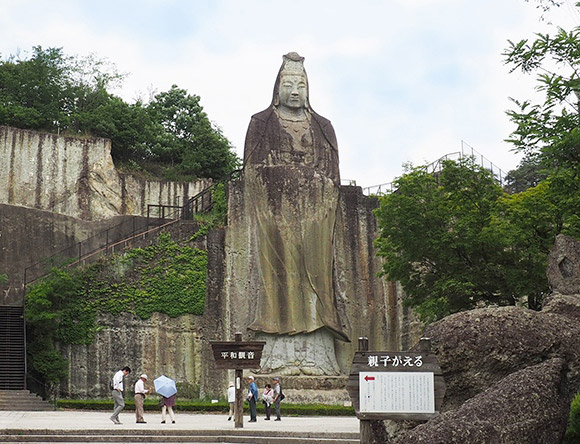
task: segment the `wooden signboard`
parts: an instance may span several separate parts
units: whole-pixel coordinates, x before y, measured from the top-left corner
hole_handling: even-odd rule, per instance
[[[414,420],[418,421],[427,420],[439,414],[445,391],[445,385],[440,367],[435,355],[429,352],[430,346],[424,343],[424,350],[417,352],[374,351],[360,350],[355,353],[347,386],[357,417],[362,420]]]
[[[259,368],[265,341],[245,342],[224,342],[210,341],[217,369],[248,369]]]
[[[263,349],[266,342],[262,341],[246,342],[242,342],[242,333],[235,333],[235,341],[210,341],[217,369],[235,369],[235,394],[234,417],[234,424],[236,428],[243,428],[243,404],[244,396],[242,392],[242,385],[243,369],[247,369],[260,368],[260,365]]]

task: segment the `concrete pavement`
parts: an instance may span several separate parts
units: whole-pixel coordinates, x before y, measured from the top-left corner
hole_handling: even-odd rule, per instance
[[[18,442],[70,442],[74,440],[80,442],[222,442],[279,443],[348,443],[359,442],[359,420],[355,417],[282,417],[281,421],[267,421],[261,416],[256,423],[248,423],[249,417],[244,415],[244,427],[235,429],[233,420],[227,422],[227,416],[222,414],[200,414],[176,411],[176,423],[161,424],[161,413],[145,412],[145,424],[137,424],[134,412],[130,411],[120,413],[121,425],[115,425],[110,420],[111,411],[82,411],[60,410],[58,411],[0,411],[0,442],[16,442],[11,440],[18,436]]]
[[[79,429],[108,430],[120,430],[220,430],[229,431],[234,429],[234,421],[227,421],[227,415],[219,414],[200,414],[176,411],[176,424],[161,424],[161,413],[145,412],[145,418],[146,424],[136,424],[135,412],[129,411],[120,413],[121,425],[114,425],[109,418],[113,411],[71,411],[61,410],[46,412],[0,411],[0,428],[7,429],[34,429],[75,430]],[[249,416],[244,416],[244,429],[251,430],[301,432],[345,432],[359,433],[359,420],[355,417],[334,417],[330,416],[304,417],[282,417],[282,421],[265,421],[263,417],[259,417],[257,423],[248,423]]]

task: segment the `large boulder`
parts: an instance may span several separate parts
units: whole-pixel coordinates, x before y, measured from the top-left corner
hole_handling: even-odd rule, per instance
[[[551,444],[560,443],[566,429],[569,404],[566,374],[566,363],[564,359],[555,358],[513,373],[496,384],[468,401],[457,410],[452,412],[447,412],[432,420],[411,430],[395,440],[395,444],[419,444],[423,443],[436,444],[517,444],[526,443]]]
[[[443,407],[444,411],[457,409],[467,400],[477,395],[510,374],[552,358],[560,357],[566,361],[570,370],[569,376],[571,388],[574,394],[580,387],[580,324],[577,320],[554,314],[538,312],[520,307],[499,307],[474,310],[451,315],[427,327],[425,335],[432,339],[432,349],[437,356],[442,369],[447,387]]]
[[[557,237],[548,257],[547,274],[548,280],[553,292],[565,295],[580,295],[580,242],[569,236],[560,234]]]
[[[431,338],[433,352],[437,355],[447,386],[442,415],[407,432],[399,432],[396,444],[417,443],[444,444],[463,443],[560,443],[565,430],[571,398],[580,388],[580,243],[569,237],[559,235],[548,259],[547,276],[553,291],[544,301],[542,311],[538,312],[521,307],[498,307],[478,309],[449,316],[427,327],[424,335]]]

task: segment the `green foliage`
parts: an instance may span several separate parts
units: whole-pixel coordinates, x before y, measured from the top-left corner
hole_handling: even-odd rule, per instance
[[[146,320],[155,312],[164,313],[174,317],[190,313],[200,315],[204,312],[207,266],[207,252],[174,242],[168,233],[162,233],[157,243],[146,247],[130,250],[124,255],[83,268],[69,269],[53,269],[47,277],[28,288],[25,310],[27,323],[27,338],[30,368],[45,381],[54,382],[66,376],[67,365],[54,346],[56,342],[71,344],[92,344],[96,333],[102,328],[96,321],[98,313],[132,313]]]
[[[107,87],[113,86],[123,78],[113,67],[93,56],[78,58],[67,56],[63,53],[62,48],[53,48],[43,49],[40,45],[32,48],[32,54],[29,59],[17,60],[13,55],[0,63],[0,124],[23,128],[58,132],[63,131],[74,133],[84,131],[83,124],[86,113],[107,101],[109,95],[106,91]]]
[[[192,241],[199,237],[204,236],[213,228],[222,227],[227,223],[227,208],[226,185],[223,183],[218,183],[212,191],[213,207],[209,213],[199,213],[194,215],[194,219],[203,226],[189,239]]]
[[[516,303],[512,292],[501,291],[501,270],[498,261],[502,248],[496,231],[490,229],[493,210],[502,192],[488,171],[476,165],[469,159],[458,162],[446,161],[440,173],[433,175],[420,168],[413,169],[396,181],[396,192],[380,198],[380,206],[376,211],[380,229],[380,235],[376,242],[379,255],[385,258],[383,272],[389,279],[401,282],[406,292],[406,303],[414,307],[423,320],[438,319],[452,312],[474,307],[479,302],[506,304]]]
[[[429,174],[422,168],[413,169],[396,181],[397,191],[380,199],[380,207],[376,210],[380,231],[376,244],[379,255],[386,258],[382,271],[389,279],[401,282],[406,294],[405,302],[414,308],[424,321],[439,319],[448,314],[486,304],[509,305],[523,303],[533,309],[540,309],[542,298],[550,291],[545,273],[547,256],[557,234],[564,233],[574,236],[580,235],[580,183],[578,177],[565,170],[518,194],[508,195],[495,183],[489,172],[468,161],[455,162],[447,161],[439,174]]]
[[[536,186],[543,180],[547,178],[549,172],[541,162],[537,155],[526,155],[520,162],[517,168],[509,172],[505,177],[506,183],[504,190],[510,194],[522,192],[529,188]]]
[[[132,281],[127,281],[125,274],[117,274],[106,287],[100,284],[94,289],[93,295],[97,301],[97,306],[102,310],[114,313],[123,311],[133,313],[146,320],[155,312],[165,313],[172,317],[190,313],[199,315],[203,314],[205,299],[207,264],[207,252],[189,247],[182,247],[173,241],[168,234],[161,234],[158,243],[147,247],[131,250],[114,265],[121,269],[129,265],[137,277]]]
[[[188,94],[186,90],[179,88],[174,84],[169,91],[157,94],[148,107],[151,116],[154,122],[158,123],[163,131],[157,134],[157,138],[151,148],[152,153],[159,162],[177,166],[182,175],[194,177],[209,177],[220,180],[225,178],[238,166],[239,162],[232,150],[229,142],[222,134],[220,130],[213,127],[201,105],[199,96]]]
[[[569,31],[559,28],[555,36],[547,34],[537,34],[535,41],[522,40],[516,43],[510,41],[508,49],[504,53],[506,63],[511,66],[511,71],[519,70],[525,73],[537,73],[537,89],[545,95],[542,103],[533,103],[528,100],[521,101],[512,99],[519,109],[508,111],[509,118],[517,125],[509,140],[515,149],[536,156],[543,165],[550,169],[573,169],[578,175],[580,167],[580,28]]]
[[[139,101],[130,105],[107,91],[109,87],[118,85],[124,76],[118,73],[113,65],[92,56],[82,58],[66,56],[61,48],[44,49],[37,45],[29,59],[17,59],[13,56],[0,61],[0,125],[75,135],[86,135],[109,138],[113,141],[111,153],[115,163],[138,165],[140,169],[170,180],[191,180],[203,177],[219,180],[226,178],[239,164],[239,160],[233,151],[230,143],[223,135],[220,129],[212,125],[201,105],[199,96],[191,95],[174,85],[169,91],[157,94],[148,105]]]
[[[5,273],[0,273],[0,284],[5,284],[9,282],[9,278],[7,274]]]
[[[564,444],[575,444],[580,443],[580,390],[574,398],[571,404],[568,427],[565,435]]]

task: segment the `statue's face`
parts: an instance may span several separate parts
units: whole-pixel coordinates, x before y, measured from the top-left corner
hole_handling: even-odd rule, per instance
[[[305,108],[307,95],[307,84],[305,75],[293,74],[291,75],[282,75],[279,88],[279,97],[281,106],[293,109]]]

